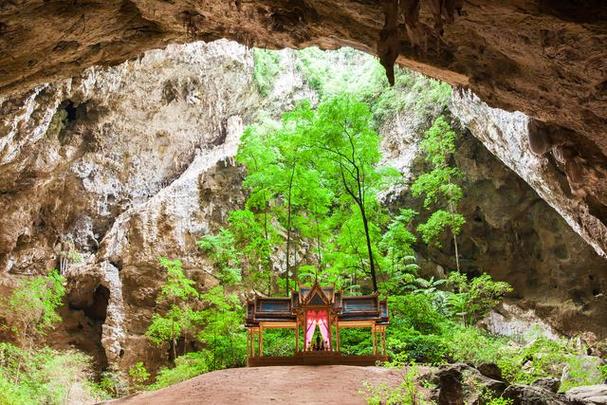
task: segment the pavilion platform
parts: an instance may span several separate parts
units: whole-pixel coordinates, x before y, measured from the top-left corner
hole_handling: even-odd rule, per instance
[[[249,357],[247,361],[247,366],[251,367],[274,366],[309,365],[339,365],[362,366],[374,366],[380,363],[387,361],[388,357],[384,355],[348,355],[337,352],[298,352],[290,356],[275,356]]]

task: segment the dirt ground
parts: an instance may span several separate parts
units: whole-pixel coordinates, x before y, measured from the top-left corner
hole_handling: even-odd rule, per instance
[[[373,367],[341,366],[275,366],[231,369],[211,372],[158,391],[145,393],[113,401],[107,404],[116,405],[135,405],[166,404],[174,405],[197,404],[230,405],[245,404],[249,405],[260,404],[366,404],[363,384],[366,382],[373,385],[384,383],[395,387],[402,381],[402,370]]]

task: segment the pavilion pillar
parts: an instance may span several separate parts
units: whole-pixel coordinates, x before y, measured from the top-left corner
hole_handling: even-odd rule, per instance
[[[263,357],[263,326],[260,325],[259,330],[259,357]]]
[[[295,329],[295,353],[298,353],[299,351],[299,323],[297,323]]]
[[[339,323],[337,320],[336,325],[336,351],[339,352],[340,352],[340,332]]]
[[[250,329],[248,328],[246,329],[247,337],[247,355],[250,359],[251,356],[250,343]]]
[[[386,353],[386,329],[384,325],[383,329],[382,338],[383,354],[385,357]]]
[[[372,325],[371,329],[372,335],[373,350],[373,354],[376,355],[377,353],[377,347],[376,330],[375,325]]]

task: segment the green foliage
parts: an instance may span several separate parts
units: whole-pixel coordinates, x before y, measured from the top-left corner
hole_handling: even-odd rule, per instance
[[[439,238],[447,229],[453,234],[458,235],[461,231],[462,227],[465,223],[464,217],[458,213],[453,213],[440,209],[433,212],[426,222],[418,225],[417,230],[421,235],[423,240],[426,244],[433,245],[440,247],[441,245]]]
[[[593,367],[589,363],[582,355],[571,354],[565,358],[566,369],[565,378],[561,377],[562,381],[560,388],[560,391],[565,392],[570,389],[575,387],[599,384],[606,382],[602,375],[600,367],[599,368]]]
[[[122,372],[117,371],[112,369],[109,369],[102,372],[100,379],[98,383],[94,385],[96,387],[96,391],[107,394],[111,398],[116,398],[122,396],[127,395],[129,391]]]
[[[175,367],[161,369],[154,384],[149,387],[153,389],[162,388],[193,377],[206,372],[231,367],[239,367],[244,365],[246,350],[246,334],[242,322],[244,315],[242,306],[237,296],[226,292],[222,286],[216,286],[198,296],[203,309],[191,310],[189,316],[198,331],[194,338],[204,347],[200,351],[187,353],[175,358]],[[172,329],[167,327],[166,337],[172,338]],[[154,327],[155,323],[153,318],[150,328]],[[151,332],[149,336],[155,336]],[[165,336],[162,332],[159,336]]]
[[[434,122],[432,126],[424,134],[424,138],[420,144],[421,149],[426,153],[427,159],[432,166],[437,168],[446,167],[448,164],[448,158],[455,152],[456,148],[455,143],[457,136],[449,124],[443,116],[439,116]]]
[[[326,52],[316,48],[307,48],[296,52],[298,70],[302,72],[309,86],[315,90],[322,100],[329,99],[342,94],[349,94],[366,102],[371,108],[374,124],[377,128],[387,119],[394,116],[399,112],[405,110],[411,111],[425,119],[446,108],[451,94],[451,89],[449,85],[426,77],[420,74],[397,68],[395,86],[390,86],[387,80],[384,69],[377,59],[359,51],[348,48],[344,48],[334,51]]]
[[[601,374],[601,379],[602,377],[603,381],[607,381],[607,362],[599,367],[599,370]]]
[[[160,345],[168,341],[171,347],[173,358],[177,358],[177,340],[183,336],[186,340],[188,336],[192,337],[198,327],[198,313],[193,309],[200,295],[195,287],[195,283],[186,276],[182,268],[181,260],[171,260],[167,258],[160,258],[160,263],[167,273],[166,280],[160,290],[157,303],[161,311],[153,314],[151,322],[146,331],[146,335],[153,344]]]
[[[141,361],[136,363],[129,369],[128,373],[131,382],[131,386],[134,391],[140,391],[144,386],[146,382],[150,377],[149,373]]]
[[[482,318],[493,308],[498,305],[506,294],[512,291],[511,286],[505,282],[495,282],[488,274],[484,274],[469,281],[466,276],[458,272],[453,272],[449,274],[448,283],[455,289],[455,293],[449,296],[448,302],[452,310],[452,314],[459,317],[461,316],[465,324],[473,324]]]
[[[230,213],[228,226],[199,240],[199,246],[215,264],[222,284],[229,284],[222,275],[240,273],[242,277],[233,279],[233,284],[243,284],[271,295],[279,288],[286,292],[293,284],[291,280],[317,280],[333,284],[338,288],[360,288],[359,280],[370,274],[374,290],[377,284],[376,263],[383,265],[386,259],[377,257],[384,227],[389,218],[377,200],[377,194],[400,177],[395,169],[380,167],[379,136],[372,128],[372,116],[368,106],[352,97],[340,95],[326,100],[315,109],[306,101],[292,111],[284,114],[279,125],[265,124],[246,128],[236,160],[245,166],[247,174],[243,184],[249,193],[244,208]],[[389,275],[416,271],[412,251],[407,255],[400,254],[397,245],[403,242],[412,243],[415,237],[406,228],[410,223],[411,212],[404,210],[393,225],[382,243],[392,267],[386,268]],[[270,257],[280,245],[284,246],[285,264],[282,270],[283,280],[277,281]],[[296,265],[298,249],[306,245],[315,261]]]
[[[166,281],[160,289],[159,303],[166,302],[173,303],[198,297],[198,292],[194,286],[195,282],[187,278],[182,268],[182,262],[178,259],[173,260],[163,257],[159,259],[159,261],[162,267],[166,268],[167,274]]]
[[[209,253],[210,259],[214,262],[219,278],[223,285],[232,285],[241,281],[240,256],[241,256],[236,248],[235,238],[232,232],[227,229],[222,229],[217,235],[205,235],[202,239],[198,241],[198,246],[205,252]],[[233,212],[231,218],[233,223],[238,216]]]
[[[486,395],[482,398],[487,402],[484,402],[488,405],[513,405],[514,401],[511,399],[504,398],[500,397],[495,397],[488,395]]]
[[[290,329],[270,329],[264,332],[264,356],[290,356],[294,354],[294,332]]]
[[[497,363],[502,371],[504,377],[510,382],[525,383],[530,384],[538,379],[550,376],[560,376],[562,369],[562,365],[566,362],[567,356],[571,352],[568,348],[559,342],[544,338],[538,338],[532,343],[518,350],[510,350],[498,359]]]
[[[459,260],[457,246],[457,237],[465,223],[464,217],[457,212],[457,206],[464,194],[457,182],[461,175],[460,171],[455,167],[450,166],[450,161],[455,149],[456,134],[444,117],[440,116],[436,119],[431,127],[424,133],[424,137],[420,145],[425,154],[425,159],[432,168],[429,172],[424,173],[417,178],[411,187],[412,195],[416,197],[424,196],[424,208],[434,210],[425,223],[418,225],[417,229],[426,244],[440,247],[440,237],[448,230],[453,236],[455,247],[455,256],[457,268],[459,272]]]
[[[453,361],[469,363],[469,364],[478,365],[482,363],[496,363],[500,357],[502,348],[507,345],[507,339],[499,338],[490,335],[473,326],[465,326],[454,324],[450,324],[448,331],[448,335],[445,341],[448,351],[448,359]]]
[[[53,325],[61,320],[57,310],[61,305],[65,291],[64,284],[65,280],[57,270],[53,270],[46,276],[39,276],[21,280],[17,286],[7,298],[2,298],[0,303],[3,313],[3,317],[6,321],[6,326],[16,337],[18,341],[30,347],[32,346],[35,338],[44,335]]]
[[[416,366],[410,365],[406,370],[403,376],[403,381],[396,388],[390,387],[386,384],[372,385],[366,382],[363,385],[365,390],[361,393],[366,397],[368,405],[419,405],[430,404],[420,390],[417,381],[417,376],[418,372]]]
[[[246,349],[246,335],[242,322],[244,318],[244,312],[241,304],[236,295],[226,293],[222,286],[217,286],[202,295],[202,299],[206,306],[200,313],[200,321],[203,327],[197,337],[200,342],[206,345],[205,351],[207,351],[209,360],[208,366],[209,370],[214,370],[244,365]]]
[[[274,85],[275,78],[281,69],[279,69],[280,59],[278,53],[272,51],[256,48],[253,50],[254,64],[254,80],[261,95],[265,97],[270,93]]]
[[[372,353],[372,346],[371,336],[368,329],[350,328],[340,330],[340,351],[345,354],[368,355]]]
[[[435,204],[443,202],[452,203],[457,203],[463,196],[461,188],[452,182],[461,177],[461,173],[458,168],[450,167],[439,167],[427,173],[421,174],[416,180],[411,187],[412,194],[415,198],[424,195],[424,207],[429,208]]]
[[[157,375],[155,383],[148,387],[153,390],[164,388],[169,386],[186,380],[207,372],[210,371],[208,367],[209,360],[208,359],[209,353],[206,351],[202,351],[198,352],[192,352],[178,357],[175,362],[175,367],[171,368],[162,368]]]
[[[109,397],[105,393],[95,390],[90,381],[90,359],[83,354],[73,351],[60,352],[47,348],[35,350],[24,350],[8,343],[0,343],[0,404],[5,405],[56,404],[94,402]]]

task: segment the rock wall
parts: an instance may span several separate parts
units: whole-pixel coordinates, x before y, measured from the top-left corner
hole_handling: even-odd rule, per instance
[[[472,1],[403,0],[365,1],[319,0],[206,1],[202,2],[133,0],[83,1],[68,3],[58,0],[11,0],[0,4],[0,95],[27,90],[39,84],[76,75],[92,65],[113,65],[173,42],[227,38],[249,45],[279,48],[318,45],[324,48],[351,46],[379,56],[389,69],[394,62],[457,85],[468,87],[493,107],[521,111],[539,121],[541,145],[558,143],[566,152],[559,157],[571,169],[569,179],[573,190],[592,182],[593,205],[603,213],[607,205],[605,165],[607,161],[607,106],[607,9],[603,0],[567,1],[536,0]],[[597,240],[602,250],[607,250],[604,240]]]
[[[142,59],[110,68],[91,68],[76,78],[41,86],[22,95],[2,100],[0,109],[0,200],[4,209],[0,219],[0,279],[7,286],[23,275],[43,273],[60,264],[69,281],[68,305],[63,311],[64,322],[47,339],[60,346],[75,346],[95,355],[99,365],[126,369],[141,359],[151,370],[167,362],[167,352],[151,346],[143,335],[153,312],[160,280],[159,256],[182,257],[186,271],[202,287],[214,284],[213,270],[195,244],[197,238],[222,224],[228,211],[243,204],[242,173],[232,162],[242,129],[262,111],[275,116],[301,98],[317,98],[296,69],[292,51],[282,51],[281,70],[269,95],[261,98],[254,84],[252,52],[232,42],[221,41],[208,44],[196,43],[148,52]],[[473,273],[484,271],[514,284],[520,304],[541,314],[562,332],[574,333],[584,328],[605,334],[600,315],[604,308],[604,263],[541,198],[524,182],[489,153],[475,138],[465,131],[456,160],[466,174],[464,212],[469,221],[462,236],[462,255],[465,269]],[[419,171],[418,144],[421,133],[442,110],[438,107],[421,115],[406,110],[395,115],[381,128],[388,163],[398,167],[409,181]],[[435,272],[438,266],[453,268],[451,246],[446,242],[444,250],[418,248],[425,270]],[[386,197],[392,206],[418,204],[406,197],[406,184]],[[492,139],[482,137],[492,130],[488,122],[470,125],[472,133],[490,147]],[[531,187],[541,187],[542,179]]]
[[[261,98],[253,79],[253,56],[251,51],[233,42],[219,41],[207,44],[201,42],[149,52],[141,59],[111,68],[91,68],[78,77],[53,84],[43,85],[21,96],[3,100],[0,106],[0,200],[3,211],[0,220],[0,282],[7,287],[20,277],[42,273],[59,266],[68,279],[68,306],[61,311],[64,321],[47,339],[61,347],[75,346],[94,355],[99,365],[125,369],[141,359],[152,369],[166,362],[166,353],[151,346],[143,335],[153,312],[161,273],[158,258],[162,256],[183,258],[185,270],[202,286],[215,282],[212,269],[194,243],[198,238],[223,223],[227,212],[242,205],[244,197],[241,186],[242,172],[233,163],[242,129],[263,111],[274,113],[290,108],[298,99],[314,96],[295,72],[293,58],[286,54],[272,94]]]

